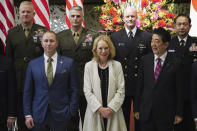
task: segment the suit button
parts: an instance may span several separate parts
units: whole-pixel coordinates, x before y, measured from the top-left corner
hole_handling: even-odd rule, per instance
[[[137,75],[139,74],[134,74],[135,77],[139,76]]]
[[[128,58],[124,58],[125,62],[127,59]]]
[[[138,60],[138,57],[135,57],[135,60]]]
[[[127,66],[125,66],[125,69],[127,69]]]
[[[139,67],[136,65],[133,67],[136,69]]]
[[[125,77],[127,77],[127,74],[124,74]]]
[[[24,57],[24,62],[29,62],[30,60],[30,58],[28,57]]]

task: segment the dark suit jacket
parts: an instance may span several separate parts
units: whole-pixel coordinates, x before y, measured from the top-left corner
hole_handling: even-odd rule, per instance
[[[62,56],[58,55],[57,65],[55,75],[52,83],[49,87],[45,71],[44,62],[44,56],[42,56],[38,58],[31,61],[28,67],[26,77],[23,99],[24,111],[24,115],[32,115],[35,122],[42,123],[46,115],[47,109],[49,105],[53,118],[57,121],[62,121],[69,120],[70,116],[75,114],[78,109],[78,90],[79,92],[78,85],[77,75],[76,73],[75,66],[72,59]]]
[[[183,54],[179,53],[181,52],[179,46],[180,48],[180,44],[177,36],[176,36],[171,40],[168,50],[168,52],[180,58],[181,58],[183,66],[184,81],[183,85],[184,85],[183,89],[184,95],[185,100],[189,101],[190,99],[190,85],[191,75],[191,71],[192,63],[197,60],[197,52],[195,51],[190,51],[190,49],[189,49],[193,43],[197,46],[197,41],[193,38],[190,36],[188,36],[185,47],[184,53]]]
[[[72,58],[73,58],[76,63],[77,70],[80,83],[80,95],[83,95],[83,83],[84,71],[85,63],[91,60],[93,56],[92,52],[92,48],[94,39],[97,34],[93,31],[89,30],[85,28],[82,28],[82,32],[81,33],[77,44],[76,44],[72,35],[72,33],[70,29],[65,30],[57,34],[57,35],[59,42],[59,46],[58,50],[61,55],[66,56]]]
[[[125,90],[126,95],[131,96],[135,96],[136,88],[136,83],[138,79],[139,73],[139,63],[142,55],[147,54],[147,53],[152,51],[150,45],[151,40],[152,36],[150,33],[137,29],[137,31],[134,37],[134,39],[130,40],[128,38],[125,28],[124,28],[119,31],[114,33],[111,35],[111,39],[116,49],[116,54],[115,59],[120,62],[121,62],[123,69],[125,80]]]
[[[0,116],[4,118],[2,119],[7,119],[7,116],[16,116],[17,108],[17,93],[16,80],[14,68],[11,59],[4,56],[0,55],[0,89],[0,106],[1,104],[0,111]]]
[[[193,118],[197,118],[197,63],[196,62],[192,64],[192,68],[191,79],[191,94],[192,92],[191,96],[191,100],[192,112]]]
[[[140,79],[139,77],[138,85],[137,94],[135,102],[135,112],[140,112],[140,120],[143,121],[147,121],[150,115],[151,111],[156,118],[157,120],[161,120],[165,122],[173,124],[173,120],[175,115],[182,116],[182,108],[183,104],[182,95],[182,83],[181,61],[175,57],[174,57],[169,54],[167,54],[167,56],[165,60],[157,81],[158,82],[155,82],[154,77],[154,55],[155,54],[151,53],[147,55],[146,55],[142,58],[142,62],[140,72]]]
[[[2,42],[1,41],[0,39],[0,55],[4,55],[4,47]]]
[[[8,33],[6,40],[6,56],[11,57],[13,60],[16,72],[17,84],[18,90],[19,92],[23,92],[24,83],[25,77],[26,69],[30,60],[40,56],[43,54],[43,49],[41,45],[39,33],[43,32],[44,31],[48,29],[44,27],[36,24],[33,24],[33,25],[29,33],[28,38],[26,38],[25,34],[21,25],[19,25],[9,30]]]

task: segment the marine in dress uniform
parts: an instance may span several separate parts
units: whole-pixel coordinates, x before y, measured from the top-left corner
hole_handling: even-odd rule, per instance
[[[27,130],[24,122],[24,118],[22,104],[22,97],[24,86],[25,77],[26,71],[29,61],[33,59],[42,55],[43,54],[43,50],[40,42],[41,36],[47,28],[44,27],[33,23],[34,11],[33,5],[31,2],[27,1],[23,1],[20,5],[19,10],[19,17],[21,21],[21,24],[9,30],[8,33],[6,40],[6,56],[11,57],[13,60],[15,68],[17,81],[18,95],[18,121],[19,129],[20,131]]]
[[[81,7],[79,6],[75,6],[70,9],[70,16],[69,16],[71,23],[71,28],[63,31],[57,34],[57,35],[59,42],[59,52],[61,55],[73,58],[76,64],[78,74],[80,90],[80,95],[79,104],[80,116],[83,124],[84,117],[87,104],[83,91],[83,83],[84,71],[85,63],[91,60],[92,56],[93,56],[92,51],[93,40],[97,34],[95,31],[85,28],[82,27],[83,15],[83,11]],[[76,116],[71,119],[70,124],[68,124],[68,131],[78,131],[79,123],[79,116]]]

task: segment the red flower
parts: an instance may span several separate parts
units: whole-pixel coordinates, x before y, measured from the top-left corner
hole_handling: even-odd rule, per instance
[[[128,0],[121,0],[122,2],[126,2]]]
[[[165,27],[166,23],[164,20],[160,20],[158,24],[159,27]]]
[[[167,13],[166,16],[168,18],[174,19],[174,17],[175,17],[173,13]]]
[[[141,8],[146,8],[149,4],[148,0],[142,0],[141,3]]]
[[[152,1],[154,3],[161,2],[161,0],[149,0]]]
[[[119,22],[119,17],[114,17],[112,20],[113,25],[117,25],[121,22]]]
[[[112,6],[109,11],[109,13],[113,16],[115,16],[117,12],[116,11]]]

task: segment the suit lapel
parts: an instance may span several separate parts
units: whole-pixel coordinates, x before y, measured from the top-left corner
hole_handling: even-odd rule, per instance
[[[192,43],[192,40],[190,36],[188,34],[188,36],[185,47],[186,51],[189,51],[189,49]]]
[[[111,93],[114,91],[111,91],[115,89],[113,88],[110,87],[115,87],[115,82],[114,84],[115,80],[114,76],[115,76],[114,72],[113,68],[114,70],[112,61],[110,61],[108,62],[109,66],[109,78],[108,89],[107,102],[107,103],[110,101],[108,101],[111,96]]]
[[[130,46],[131,48],[132,44],[133,43],[129,42],[127,33],[126,32],[125,28],[124,28],[120,30],[120,37],[121,41],[120,39],[119,42],[117,46],[119,51],[121,52],[119,53],[122,57],[126,57],[130,51]]]
[[[57,61],[56,70],[53,80],[53,81],[51,85],[54,83],[55,80],[56,82],[57,76],[58,73],[59,75],[62,69],[63,60],[62,60],[61,56],[58,55]]]
[[[40,63],[40,65],[41,69],[40,67],[43,77],[45,78],[43,79],[47,81],[48,84],[48,81],[46,75],[45,69],[45,65],[44,62],[45,64],[44,59],[44,55],[42,55]]]
[[[79,39],[76,45],[76,49],[78,49],[85,40],[86,36],[86,31],[83,27],[82,30],[82,31],[79,37]],[[73,40],[74,40],[74,39],[73,38]]]
[[[165,74],[165,72],[169,66],[170,64],[170,58],[171,58],[169,54],[167,54],[166,58],[163,64],[162,68],[158,77],[158,81],[157,79],[158,82],[161,77],[164,72]]]
[[[92,61],[94,62],[93,65],[93,70],[92,68],[93,72],[93,83],[95,83],[93,88],[97,87],[95,90],[97,91],[94,93],[98,93],[99,98],[98,98],[100,102],[102,102],[101,87],[101,82],[98,71],[98,63],[96,61]]]
[[[21,24],[18,28],[17,32],[19,32],[15,35],[17,35],[18,39],[21,39],[21,41],[25,41],[26,43],[27,37],[26,39],[25,33],[22,27],[22,26]]]
[[[148,68],[148,73],[147,74],[150,74],[150,77],[149,78],[150,78],[150,83],[153,83],[153,86],[152,87],[154,87],[154,84],[155,84],[155,80],[154,80],[154,54],[152,53],[147,61],[148,62],[148,65],[147,68]],[[146,67],[144,67],[145,69]],[[146,66],[146,65],[145,65]]]

